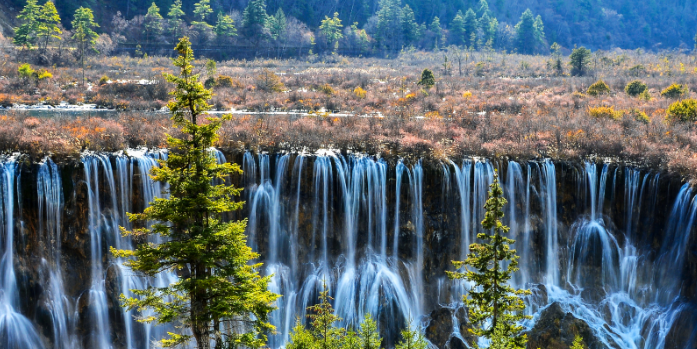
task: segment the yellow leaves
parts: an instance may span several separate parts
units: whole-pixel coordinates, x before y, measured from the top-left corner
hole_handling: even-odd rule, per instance
[[[359,86],[357,86],[353,91],[353,93],[357,98],[362,99],[366,98],[368,92]]]
[[[442,119],[442,117],[438,111],[430,111],[432,112],[428,112],[425,114],[425,118],[430,119]]]
[[[467,90],[469,91],[465,91],[462,95],[463,98],[467,100],[471,99],[473,95],[471,91]]]

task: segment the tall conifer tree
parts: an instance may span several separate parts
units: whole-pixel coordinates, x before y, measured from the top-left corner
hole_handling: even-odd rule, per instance
[[[208,349],[213,340],[216,348],[258,348],[266,344],[265,334],[275,328],[268,322],[268,315],[273,309],[272,304],[278,296],[268,290],[269,277],[261,277],[257,270],[262,265],[249,263],[258,257],[246,243],[245,229],[247,220],[226,222],[221,218],[224,213],[241,209],[243,203],[234,201],[233,197],[239,195],[241,189],[223,184],[230,174],[242,173],[238,164],[218,164],[210,149],[217,142],[221,119],[203,114],[211,108],[207,102],[213,94],[199,82],[199,76],[193,73],[194,55],[188,38],[184,37],[175,48],[180,55],[172,63],[181,70],[179,76],[165,74],[166,79],[175,85],[174,100],[168,104],[174,126],[181,130],[182,138],[168,137],[169,157],[152,170],[152,178],[156,181],[168,184],[168,198],[158,198],[141,214],[129,214],[130,221],[157,222],[151,226],[123,233],[144,238],[160,236],[165,242],[140,244],[135,251],[111,249],[114,256],[131,258],[125,263],[133,270],[151,278],[167,270],[177,270],[181,278],[172,284],[132,290],[134,298],[122,298],[127,309],[151,309],[155,313],[141,322],[180,323],[191,330],[192,335],[169,333],[170,337],[162,341],[167,348],[187,343],[193,336],[199,349]]]
[[[495,172],[494,181],[490,186],[489,197],[485,205],[486,213],[484,219],[481,223],[484,231],[476,236],[484,243],[474,243],[470,245],[470,252],[465,261],[453,261],[454,266],[458,269],[465,268],[465,272],[446,272],[451,279],[466,279],[474,284],[468,295],[463,296],[463,300],[468,308],[469,321],[475,326],[470,331],[475,335],[491,338],[495,335],[509,338],[511,349],[524,348],[527,340],[526,335],[521,334],[523,328],[517,323],[528,317],[523,314],[525,306],[521,297],[531,293],[527,290],[515,290],[508,283],[513,273],[518,271],[518,257],[515,250],[509,248],[516,241],[504,236],[510,229],[500,222],[504,215],[503,208],[507,202],[503,195],[503,191],[498,180],[498,173]]]

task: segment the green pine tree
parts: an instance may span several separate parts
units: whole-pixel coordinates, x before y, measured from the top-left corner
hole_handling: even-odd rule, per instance
[[[37,29],[37,37],[40,41],[39,47],[43,45],[42,50],[46,51],[52,39],[61,40],[60,34],[62,34],[62,31],[59,26],[61,20],[53,1],[47,1],[41,8],[39,15],[39,25]]]
[[[169,26],[169,30],[173,37],[173,38],[177,39],[181,33],[181,27],[184,21],[181,19],[185,14],[182,8],[182,0],[175,0],[172,4],[167,14]]]
[[[333,308],[330,302],[331,298],[325,283],[319,297],[320,303],[309,307],[306,309],[312,314],[307,315],[311,322],[312,333],[315,338],[315,348],[322,349],[339,348],[344,333],[343,329],[338,328],[334,325],[343,320],[335,314]]]
[[[129,258],[126,265],[136,272],[151,277],[165,271],[176,270],[182,276],[179,280],[163,287],[152,286],[131,290],[136,297],[128,298],[122,296],[123,306],[129,309],[151,309],[155,314],[140,321],[146,322],[169,323],[181,323],[190,330],[192,335],[171,333],[161,343],[166,347],[182,345],[194,338],[199,349],[207,349],[214,340],[216,348],[262,347],[266,341],[265,333],[275,329],[268,321],[268,314],[274,309],[272,303],[279,297],[268,290],[269,277],[261,277],[257,270],[261,265],[249,263],[258,257],[246,243],[245,229],[247,220],[224,222],[222,214],[241,209],[243,203],[234,201],[233,197],[239,195],[241,189],[223,183],[229,175],[242,173],[238,164],[219,164],[208,150],[217,142],[221,119],[204,114],[210,107],[207,102],[213,94],[199,82],[199,76],[193,73],[194,56],[188,37],[183,37],[176,47],[179,56],[172,63],[181,70],[179,75],[164,74],[167,80],[175,85],[174,98],[168,105],[174,126],[182,132],[182,138],[168,137],[169,157],[152,170],[152,180],[168,184],[168,199],[157,199],[140,214],[129,214],[130,221],[157,222],[151,226],[123,233],[139,237],[146,241],[151,237],[160,236],[164,242],[139,244],[135,251],[111,249],[114,256]]]
[[[583,47],[578,48],[574,48],[570,56],[569,55],[570,62],[568,63],[572,66],[571,75],[585,75],[590,64],[591,51]]]
[[[13,39],[13,43],[18,46],[32,48],[36,43],[38,39],[39,25],[39,19],[41,15],[41,7],[37,4],[37,0],[27,0],[27,3],[23,9],[18,14],[17,18],[21,23],[20,27],[15,28],[15,34]]]
[[[439,43],[444,46],[443,31],[440,22],[440,20],[438,16],[434,17],[429,27],[430,30],[434,33],[435,37],[435,47],[436,51],[439,47]]]
[[[213,13],[213,11],[210,5],[210,0],[201,0],[194,5],[194,15],[199,20],[190,22],[194,28],[202,34],[214,27],[207,22],[208,16]]]
[[[419,38],[420,35],[419,30],[419,26],[416,21],[414,12],[409,5],[405,5],[400,12],[402,13],[401,20],[402,36],[405,44],[408,45],[415,43]]]
[[[570,349],[584,349],[585,347],[583,342],[583,338],[579,335],[576,335]]]
[[[280,7],[275,14],[268,19],[270,20],[269,27],[271,35],[274,40],[277,40],[283,37],[286,31],[287,26],[287,22],[285,14],[283,10]]]
[[[402,38],[402,22],[402,12],[399,0],[379,0],[379,8],[376,13],[377,21],[375,32],[375,36],[378,46],[394,50],[401,48]]]
[[[418,330],[412,329],[412,321],[410,318],[407,325],[401,332],[401,338],[400,342],[396,344],[395,349],[428,349],[428,344],[423,335]]]
[[[150,42],[150,38],[151,39],[156,36],[161,34],[163,29],[162,24],[163,17],[161,16],[159,7],[153,1],[144,18],[144,25],[146,36],[146,42]]]
[[[363,349],[379,349],[382,341],[382,338],[381,338],[377,328],[377,324],[369,313],[367,313],[364,318],[360,326],[358,333],[360,348]]]
[[[228,15],[226,15],[221,12],[219,12],[217,16],[216,26],[215,24],[214,30],[219,40],[232,37],[237,36],[237,30],[234,24],[234,20]]]
[[[88,8],[80,7],[75,11],[74,18],[72,22],[73,32],[72,38],[78,43],[78,50],[80,51],[82,72],[82,84],[84,85],[85,80],[84,76],[85,70],[84,65],[86,53],[88,49],[94,49],[98,35],[93,29],[99,27],[95,21],[92,10]]]
[[[528,8],[521,16],[520,20],[515,27],[516,33],[516,45],[519,53],[528,54],[533,54],[544,41],[544,28],[540,15],[536,19]]]
[[[515,250],[509,248],[515,241],[504,236],[510,229],[500,222],[504,215],[503,208],[507,202],[503,195],[503,191],[498,180],[498,173],[494,172],[494,182],[490,186],[489,197],[485,205],[486,212],[484,220],[480,223],[485,231],[476,235],[483,243],[474,243],[470,245],[470,252],[465,261],[453,261],[454,266],[458,269],[465,267],[465,272],[447,272],[448,277],[452,279],[466,279],[474,284],[472,288],[463,299],[468,308],[469,321],[474,325],[470,330],[474,335],[492,338],[497,330],[503,334],[515,348],[524,348],[527,340],[526,335],[521,334],[523,328],[517,323],[528,317],[523,314],[525,305],[521,297],[531,293],[527,290],[515,290],[508,283],[513,273],[518,271],[518,257]]]
[[[424,69],[422,72],[421,77],[417,84],[424,87],[425,89],[429,89],[435,85],[435,79],[434,75],[432,71],[428,69]]]
[[[319,28],[320,32],[324,35],[327,40],[327,44],[333,47],[333,53],[335,53],[338,48],[338,43],[341,38],[343,38],[342,29],[341,19],[339,19],[339,15],[336,11],[332,19],[325,15],[325,19],[321,21],[321,24]]]
[[[453,20],[450,27],[450,31],[452,35],[452,40],[456,45],[460,45],[465,42],[465,24],[464,15],[461,10],[458,11]]]
[[[264,31],[268,26],[269,17],[266,11],[266,5],[264,0],[251,0],[248,4],[243,13],[242,26],[245,36],[257,45],[265,38],[265,33]]]
[[[464,41],[467,46],[473,47],[476,41],[477,31],[479,25],[475,13],[472,9],[468,9],[464,16],[463,20],[464,36]]]

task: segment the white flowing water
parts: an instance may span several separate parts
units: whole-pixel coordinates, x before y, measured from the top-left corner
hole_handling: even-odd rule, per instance
[[[513,286],[532,288],[537,296],[527,299],[533,320],[523,323],[530,329],[550,304],[557,302],[561,308],[586,322],[600,342],[609,347],[648,349],[668,349],[664,339],[679,315],[687,309],[680,272],[688,265],[697,207],[694,190],[687,184],[674,191],[666,209],[656,202],[662,188],[659,174],[606,164],[584,163],[580,168],[548,161],[496,162],[476,158],[444,163],[432,171],[419,161],[398,160],[393,165],[374,157],[325,152],[316,154],[244,154],[242,159],[245,212],[248,216],[249,245],[262,254],[263,274],[273,275],[268,288],[282,296],[270,318],[278,332],[269,336],[269,347],[283,348],[296,321],[306,321],[306,307],[317,302],[318,293],[326,284],[343,327],[356,326],[367,313],[377,318],[387,343],[392,346],[407,318],[415,318],[420,326],[428,325],[430,312],[438,305],[453,309],[461,308],[461,297],[472,285],[446,280],[439,262],[451,271],[450,259],[465,260],[470,244],[478,241],[488,188],[497,167],[507,201],[505,221],[520,257],[520,272],[512,279]],[[147,175],[167,153],[131,150],[120,154],[84,154],[82,160],[83,181],[61,176],[61,169],[48,158],[36,166],[36,223],[22,221],[21,169],[15,158],[4,158],[0,164],[1,180],[0,347],[13,349],[36,348],[149,348],[171,328],[137,323],[137,318],[150,314],[118,308],[118,296],[132,288],[165,285],[177,279],[173,273],[149,279],[134,274],[108,253],[109,247],[132,249],[136,244],[120,234],[119,227],[133,228],[125,213],[142,211],[150,201],[163,196],[166,189]],[[84,235],[85,259],[89,264],[82,293],[71,297],[71,252],[77,236],[65,230],[66,203],[78,192],[63,192],[67,187],[83,187],[88,215]],[[41,252],[35,267],[43,291],[27,306],[24,277],[16,273],[27,268],[24,247],[29,228],[35,226],[38,243],[27,247]],[[453,316],[453,337],[463,338],[457,316]],[[656,226],[656,211],[665,212],[665,226]],[[227,161],[220,151],[211,149],[219,163]],[[662,241],[649,241],[659,235]]]

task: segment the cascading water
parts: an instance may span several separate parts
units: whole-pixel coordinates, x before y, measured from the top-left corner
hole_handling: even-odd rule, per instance
[[[14,267],[15,257],[14,248],[15,228],[15,210],[17,199],[16,194],[18,194],[16,182],[16,174],[17,164],[14,158],[4,159],[0,165],[2,208],[0,217],[2,229],[0,244],[1,258],[0,265],[0,347],[11,349],[36,348],[43,348],[36,331],[30,321],[16,310],[19,304],[19,295]]]
[[[656,173],[608,164],[586,163],[578,167],[550,161],[490,161],[476,158],[434,166],[407,160],[388,161],[368,156],[341,155],[328,151],[316,154],[242,154],[243,175],[239,179],[243,192],[250,245],[261,254],[265,274],[272,275],[269,288],[282,296],[270,318],[278,333],[269,336],[269,347],[283,348],[296,321],[306,321],[305,308],[317,302],[318,291],[326,284],[344,326],[356,326],[368,312],[376,318],[389,347],[398,339],[398,331],[409,317],[428,327],[430,312],[439,307],[451,310],[452,337],[465,342],[466,333],[461,330],[461,296],[471,285],[446,279],[443,271],[451,269],[450,259],[465,260],[470,243],[478,241],[489,184],[497,167],[507,201],[505,223],[516,243],[521,269],[511,282],[517,287],[532,288],[536,296],[528,298],[528,313],[535,317],[523,325],[532,329],[552,303],[586,323],[600,344],[614,348],[665,349],[675,347],[665,339],[680,315],[690,311],[684,271],[690,265],[689,252],[693,249],[697,201],[690,185],[666,191],[664,179]],[[5,158],[0,165],[2,173],[0,316],[0,348],[146,348],[172,328],[138,323],[135,318],[150,314],[124,310],[118,306],[118,296],[132,288],[164,285],[176,279],[174,273],[148,279],[133,274],[107,252],[109,247],[134,248],[132,239],[121,236],[118,227],[132,228],[125,212],[139,212],[167,189],[149,178],[148,173],[167,153],[130,150],[117,154],[84,154],[80,173],[75,174],[46,159],[29,172],[13,158]],[[81,236],[72,217],[84,196],[84,232]],[[31,200],[21,197],[23,172],[37,189]],[[227,160],[220,151],[210,150],[220,163]],[[30,278],[39,279],[40,287],[31,286]]]

